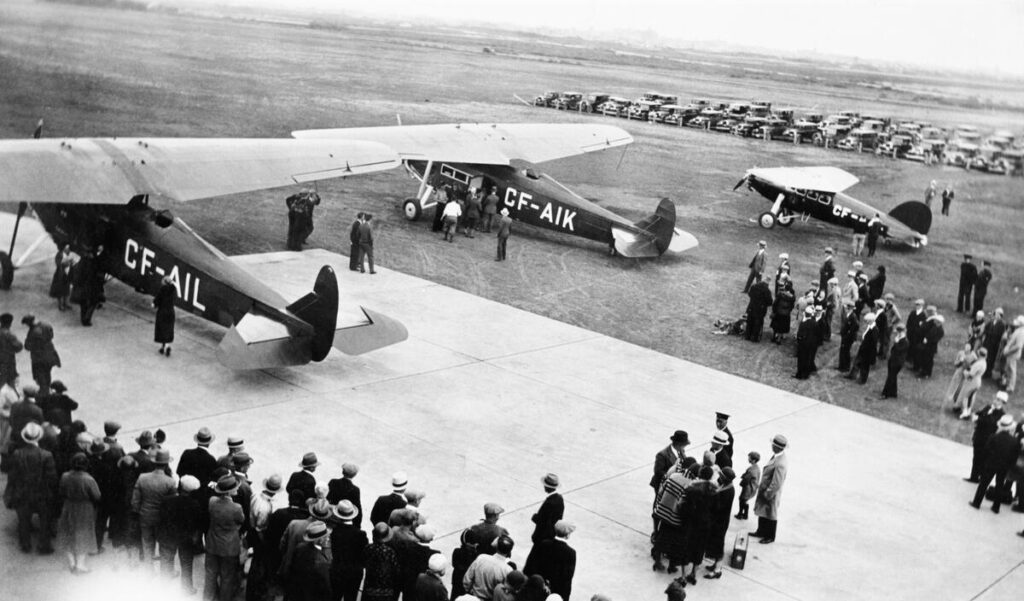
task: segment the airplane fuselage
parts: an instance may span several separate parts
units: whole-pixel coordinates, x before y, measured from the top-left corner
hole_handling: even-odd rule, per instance
[[[143,293],[154,294],[163,277],[168,276],[177,293],[175,301],[177,307],[224,326],[231,327],[247,313],[263,304],[270,307],[282,307],[287,304],[281,296],[241,268],[200,237],[183,222],[164,211],[156,211],[143,203],[132,203],[128,205],[39,204],[34,209],[58,247],[68,244],[79,254],[92,251],[101,244],[104,251],[97,256],[98,268]]]

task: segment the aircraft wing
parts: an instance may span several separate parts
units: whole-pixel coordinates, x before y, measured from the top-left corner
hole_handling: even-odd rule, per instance
[[[373,172],[397,167],[400,163],[394,151],[377,142],[345,140],[152,138],[108,138],[56,139],[0,140],[0,202],[51,202],[85,204],[114,204],[126,202],[134,196],[144,194],[185,201]]]
[[[629,144],[634,140],[627,132],[618,127],[599,124],[439,124],[308,130],[293,131],[292,136],[302,139],[332,139],[378,141],[396,150],[403,160],[428,160],[461,163],[503,165],[511,165],[515,161],[539,163]]]
[[[836,167],[819,166],[812,167],[755,168],[747,171],[747,176],[752,176],[786,188],[812,190],[833,193],[840,192],[860,182],[856,176]]]

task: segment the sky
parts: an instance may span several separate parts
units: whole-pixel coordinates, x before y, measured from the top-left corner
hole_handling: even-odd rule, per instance
[[[342,10],[371,16],[399,18],[412,22],[423,15],[452,22],[468,20],[531,28],[560,28],[606,32],[621,29],[652,30],[663,36],[694,41],[720,41],[784,51],[821,53],[959,69],[1024,75],[1024,0],[662,0],[446,0],[287,0],[228,0],[238,4],[316,8],[320,10]]]

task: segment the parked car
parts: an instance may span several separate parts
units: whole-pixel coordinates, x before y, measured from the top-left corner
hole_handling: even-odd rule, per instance
[[[810,122],[800,121],[785,129],[782,135],[783,138],[792,142],[804,142],[812,140],[814,136],[818,131],[816,123]]]
[[[737,119],[729,117],[725,117],[716,122],[712,127],[715,131],[730,133],[735,126],[741,123],[741,121]]]
[[[612,97],[607,94],[594,93],[586,96],[579,104],[579,110],[582,112],[593,113],[598,112],[598,107]]]
[[[583,98],[583,93],[568,91],[560,94],[558,98],[552,102],[552,107],[558,110],[579,110],[579,105]]]
[[[619,117],[624,116],[625,111],[627,111],[630,103],[628,99],[620,97],[611,97],[599,106],[599,110],[603,115]]]
[[[553,91],[548,91],[543,94],[536,97],[533,104],[536,106],[551,107],[554,102],[558,99],[560,93]]]
[[[661,107],[661,101],[657,100],[647,100],[641,99],[632,103],[629,109],[627,118],[647,121],[650,111],[657,110]]]

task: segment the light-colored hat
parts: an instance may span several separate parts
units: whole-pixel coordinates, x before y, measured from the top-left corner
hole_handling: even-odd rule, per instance
[[[826,247],[823,251],[827,254],[833,254],[834,252],[834,250],[830,247]]]
[[[282,477],[276,473],[263,480],[263,489],[268,492],[275,493],[279,492],[282,487]]]
[[[894,301],[896,296],[892,293],[886,293],[883,297],[885,301]]]
[[[859,261],[853,261],[852,265],[855,269],[859,269],[863,267],[863,262]]]
[[[1014,423],[1013,417],[1009,414],[1005,414],[999,419],[997,426],[1002,429],[1008,429],[1013,427]]]
[[[313,521],[306,526],[303,536],[303,540],[306,542],[311,542],[319,540],[323,538],[329,533],[326,524],[321,521]]]
[[[428,560],[428,570],[438,574],[442,574],[447,570],[449,563],[444,554],[440,553],[433,553]]]
[[[169,451],[163,449],[159,449],[152,460],[153,463],[159,465],[168,465],[171,461],[171,457]]]
[[[214,434],[206,427],[201,427],[198,431],[193,437],[194,441],[198,444],[205,445],[210,444],[215,438]]]
[[[436,536],[436,531],[434,527],[428,524],[421,524],[415,529],[414,534],[419,541],[426,543],[433,541]]]
[[[234,436],[229,436],[226,442],[229,449],[235,449],[244,447],[244,440],[242,437]]]
[[[995,400],[1002,402],[1008,402],[1009,396],[1006,391],[998,391],[995,396]]]
[[[855,277],[856,275],[856,271],[852,270],[850,270],[847,272],[847,276],[850,277]]]
[[[392,487],[394,492],[404,492],[408,484],[408,477],[405,471],[394,472],[392,479]]]
[[[719,430],[713,435],[712,442],[721,445],[728,445],[728,435],[723,431]]]
[[[765,247],[767,246],[767,242],[763,240],[760,240],[758,243],[759,247]]]
[[[814,313],[814,307],[810,305],[805,308],[804,313],[807,315],[813,315]]]
[[[503,208],[500,213],[504,216],[508,216],[509,215],[509,211],[507,208]]]
[[[780,253],[779,256],[780,259],[783,259],[788,260],[789,258],[789,254],[787,253]]]
[[[22,440],[26,442],[38,442],[41,438],[43,434],[43,430],[41,426],[34,422],[29,422],[22,428],[21,433]]]
[[[876,299],[874,302],[874,306],[881,308],[885,307],[885,301],[881,299]]]
[[[788,440],[785,436],[781,434],[777,434],[772,440],[772,445],[785,449],[788,445]]]
[[[569,535],[576,530],[576,526],[575,525],[565,520],[559,520],[554,524],[554,529],[556,536],[565,537]]]
[[[1024,315],[1018,315],[1013,321],[1013,325],[1017,327],[1024,326]]]
[[[865,314],[863,319],[865,323],[873,323],[876,321],[877,317],[875,313],[870,313],[870,312],[866,314]]]
[[[186,474],[187,475],[182,476],[179,482],[181,490],[186,493],[194,492],[200,488],[200,481],[194,476]]]
[[[545,487],[556,488],[560,487],[560,482],[559,478],[556,474],[552,473],[548,473],[542,478],[542,482]]]
[[[838,284],[838,278],[834,277],[831,278],[827,280],[827,284]]]
[[[331,516],[333,512],[329,502],[324,499],[309,499],[307,502],[307,507],[311,516],[318,520],[326,520]]]
[[[346,521],[352,521],[358,516],[359,511],[352,502],[344,498],[343,500],[339,501],[332,511],[336,518]]]
[[[357,475],[359,471],[359,467],[355,464],[351,463],[344,463],[342,467],[342,473],[343,477],[349,478],[353,478]]]

